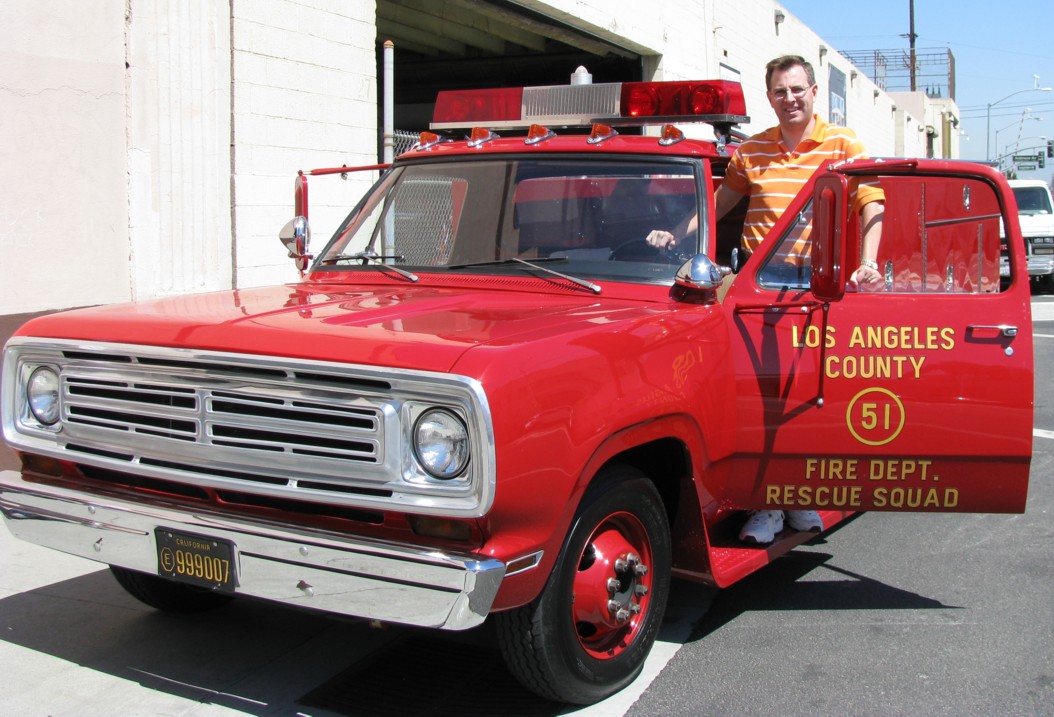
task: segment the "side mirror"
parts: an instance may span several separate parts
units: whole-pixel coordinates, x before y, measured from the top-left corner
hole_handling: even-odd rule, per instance
[[[279,233],[279,238],[288,252],[288,256],[294,259],[297,268],[301,273],[305,271],[309,262],[312,257],[309,253],[310,229],[307,218],[303,216],[296,216],[287,223]]]
[[[722,286],[726,277],[732,273],[729,267],[717,265],[706,254],[699,254],[686,261],[678,270],[675,276],[674,283],[673,296],[676,300],[691,303],[715,303],[718,299],[718,293]]]
[[[830,173],[818,178],[814,187],[812,239],[811,244],[811,289],[814,296],[821,301],[830,302],[838,301],[844,296],[846,280],[844,264],[849,191],[846,177],[840,174]]]

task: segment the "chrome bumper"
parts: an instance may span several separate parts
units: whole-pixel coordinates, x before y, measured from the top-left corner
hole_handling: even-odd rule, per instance
[[[21,540],[100,562],[156,575],[158,562],[154,531],[158,527],[226,540],[234,545],[237,570],[237,592],[282,603],[382,621],[453,630],[466,629],[479,624],[486,618],[505,573],[505,564],[495,560],[471,556],[447,555],[410,546],[365,541],[331,533],[315,533],[234,520],[206,513],[196,514],[178,508],[146,506],[119,499],[87,496],[78,492],[24,481],[17,471],[0,471],[0,512],[13,535]]]
[[[1027,262],[1029,275],[1033,277],[1040,276],[1046,276],[1054,274],[1054,255],[1044,255],[1040,256],[1034,255],[1030,255]]]

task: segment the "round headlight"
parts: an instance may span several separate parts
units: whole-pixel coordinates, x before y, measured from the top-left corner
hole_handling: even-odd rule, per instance
[[[461,419],[448,411],[440,409],[432,409],[425,412],[418,418],[414,430],[414,450],[418,460],[424,469],[432,476],[439,479],[452,479],[461,474],[468,464],[470,455],[468,435],[467,429]]]
[[[55,424],[59,418],[59,376],[53,369],[46,367],[40,367],[33,371],[29,379],[27,387],[27,395],[29,407],[34,417],[41,423],[49,426]]]

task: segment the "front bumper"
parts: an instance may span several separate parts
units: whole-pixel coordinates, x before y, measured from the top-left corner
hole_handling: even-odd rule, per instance
[[[347,536],[239,521],[209,513],[192,513],[177,507],[144,505],[116,498],[87,496],[76,491],[26,482],[17,471],[0,471],[0,511],[14,537],[87,559],[156,575],[158,560],[154,532],[157,527],[230,541],[235,547],[238,593],[298,606],[371,619],[426,627],[459,630],[479,625],[486,618],[505,573],[505,565],[499,561],[470,555],[450,555],[406,545],[365,541]]]
[[[1054,255],[1033,255],[1028,256],[1028,272],[1030,277],[1040,277],[1054,275]]]

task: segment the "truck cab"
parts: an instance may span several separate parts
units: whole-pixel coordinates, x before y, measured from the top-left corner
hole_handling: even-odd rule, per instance
[[[745,258],[739,251],[743,213],[716,218],[714,199],[746,114],[738,83],[702,81],[479,90],[441,94],[433,128],[388,168],[321,247],[312,246],[307,182],[355,168],[304,171],[296,177],[294,217],[280,235],[301,276],[288,284],[85,309],[38,318],[23,326],[4,349],[3,436],[21,455],[22,471],[0,473],[0,505],[8,528],[21,539],[109,564],[120,585],[155,608],[182,611],[208,609],[242,594],[381,621],[459,631],[492,619],[509,668],[530,689],[560,702],[587,704],[619,691],[639,674],[659,630],[672,577],[729,586],[814,536],[785,529],[770,546],[740,545],[735,536],[748,510],[815,509],[828,530],[857,511],[1023,512],[1031,457],[1033,357],[1027,262],[1010,187],[992,168],[967,163],[910,159],[831,164],[815,173],[761,246]],[[864,289],[849,280],[860,259],[860,223],[851,208],[853,187],[876,182],[886,194],[878,286]],[[674,249],[656,249],[646,239],[656,229],[678,236]],[[678,125],[711,124],[714,139],[693,139]],[[1000,226],[1009,237],[1006,283],[1000,272]]]

